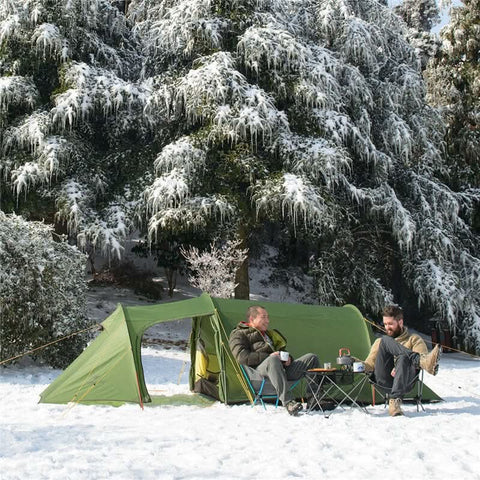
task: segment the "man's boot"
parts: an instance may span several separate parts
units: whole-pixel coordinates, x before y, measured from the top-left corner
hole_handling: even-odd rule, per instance
[[[438,359],[440,354],[440,348],[438,344],[437,344],[430,353],[420,355],[419,367],[427,372],[432,375],[436,375],[438,369],[437,368]]]
[[[400,416],[404,415],[404,414],[401,408],[402,403],[402,399],[400,398],[390,398],[389,401],[389,412],[390,416]]]

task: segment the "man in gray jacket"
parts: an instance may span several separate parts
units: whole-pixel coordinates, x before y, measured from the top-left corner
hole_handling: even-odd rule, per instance
[[[319,363],[318,357],[311,353],[306,354],[295,360],[290,355],[286,361],[281,361],[279,352],[286,349],[286,340],[281,333],[276,330],[269,330],[269,315],[264,307],[253,305],[248,308],[246,314],[246,322],[240,322],[230,335],[229,343],[233,354],[239,363],[256,369],[261,375],[269,379],[278,395],[281,402],[286,408],[289,414],[296,415],[302,408],[302,404],[292,399],[288,387],[287,381],[300,379],[305,373],[309,369],[318,367]]]

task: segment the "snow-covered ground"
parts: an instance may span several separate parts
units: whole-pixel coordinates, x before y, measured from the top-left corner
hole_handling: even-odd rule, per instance
[[[427,384],[444,398],[445,402],[426,405],[426,412],[417,413],[414,405],[405,405],[406,417],[390,418],[383,405],[368,408],[369,414],[353,409],[335,411],[328,420],[318,413],[291,418],[284,409],[271,406],[266,410],[248,405],[228,406],[218,403],[208,407],[188,406],[169,406],[147,407],[142,411],[138,405],[125,405],[121,407],[38,404],[39,394],[60,372],[43,367],[11,367],[3,370],[0,377],[0,476],[1,480],[50,479],[277,479],[297,478],[310,479],[426,479],[439,478],[480,479],[480,361],[458,354],[449,354],[442,357],[440,373],[435,377],[426,375]],[[188,354],[183,350],[150,345],[142,351],[148,389],[155,394],[188,393]],[[185,361],[187,366],[177,385]]]
[[[417,413],[414,405],[405,405],[406,417],[390,418],[382,405],[368,408],[369,414],[353,409],[335,411],[328,420],[318,413],[291,418],[283,409],[252,407],[248,405],[227,406],[217,402],[209,406],[161,406],[140,408],[137,404],[118,407],[38,404],[39,395],[61,371],[26,363],[0,369],[0,480],[81,479],[249,479],[342,479],[369,480],[450,478],[480,480],[480,360],[459,354],[446,354],[442,356],[440,372],[435,378],[426,373],[426,383],[446,400],[442,403],[426,405],[426,412]],[[147,336],[148,341],[160,341],[164,344],[147,344],[142,351],[146,380],[150,393],[162,395],[188,393],[189,353],[174,343],[185,343],[191,325],[183,320],[152,329]],[[94,321],[102,321],[115,307],[116,303],[136,304],[149,303],[125,289],[98,287],[89,293],[89,316]],[[264,265],[259,271],[252,270],[252,284],[257,298],[295,300],[292,289],[273,284]],[[173,301],[196,293],[181,282]]]

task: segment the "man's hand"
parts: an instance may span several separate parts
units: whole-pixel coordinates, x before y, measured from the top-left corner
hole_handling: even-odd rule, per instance
[[[281,362],[285,365],[283,366],[288,366],[290,365],[292,361],[292,357],[290,355],[287,361],[283,361]],[[270,354],[270,356],[280,356],[280,352],[279,351],[275,351]]]

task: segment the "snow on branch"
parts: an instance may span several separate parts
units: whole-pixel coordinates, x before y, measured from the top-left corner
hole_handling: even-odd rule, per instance
[[[48,58],[50,56],[59,58],[63,62],[67,61],[69,57],[68,41],[64,37],[57,26],[50,23],[43,23],[36,28],[32,36],[32,42],[34,42],[38,51],[41,51],[44,59]]]
[[[282,176],[258,183],[252,187],[252,201],[255,206],[257,216],[264,214],[268,216],[270,212],[274,212],[280,207],[280,212],[282,216],[290,219],[295,227],[298,223],[300,217],[306,228],[308,224],[321,225],[331,229],[335,222],[334,216],[331,210],[324,200],[319,189],[307,180],[297,175],[290,173],[284,173]]]
[[[425,303],[432,305],[437,308],[442,317],[448,320],[448,321],[453,328],[461,313],[463,301],[463,294],[458,276],[454,273],[454,269],[450,269],[446,270],[432,259],[417,262],[415,268],[415,277],[413,282],[413,286],[418,296],[418,300],[419,306]]]
[[[204,167],[206,158],[206,153],[202,150],[193,146],[188,137],[183,137],[178,140],[164,147],[161,152],[157,157],[154,164],[156,172],[166,173],[174,169],[183,170],[188,178],[195,172],[200,170]]]
[[[77,234],[77,242],[82,249],[86,250],[90,243],[94,249],[100,247],[103,254],[116,257],[117,259],[121,258],[124,248],[122,244],[124,241],[128,232],[128,225],[130,224],[129,215],[120,204],[112,203],[105,208],[102,214],[105,218],[96,218],[94,222],[88,224]]]
[[[30,78],[18,76],[2,76],[0,79],[0,114],[6,112],[9,108],[16,107],[27,107],[31,109],[35,106],[39,96],[38,90],[33,82]],[[0,126],[2,123],[2,119],[0,119]]]
[[[426,176],[410,172],[412,195],[416,202],[418,202],[419,210],[425,218],[433,220],[436,225],[443,229],[448,230],[450,226],[454,226],[455,228],[468,230],[468,228],[459,214],[465,200],[462,195],[454,192],[445,185]]]
[[[413,111],[423,109],[425,102],[424,100],[426,92],[425,84],[420,72],[409,65],[401,64],[394,68],[388,77],[387,81],[392,83],[392,88],[396,95],[395,103],[400,106],[401,106],[404,111]]]
[[[46,139],[46,140],[37,151],[37,157],[35,162],[27,162],[19,166],[11,171],[11,179],[13,183],[13,187],[18,197],[22,191],[26,194],[29,189],[43,183],[47,183],[51,182],[53,176],[59,173],[62,161],[67,157],[70,149],[66,140],[59,137],[53,136]]]
[[[188,179],[184,171],[180,169],[175,168],[155,179],[154,183],[145,189],[145,197],[148,211],[154,214],[160,210],[171,208],[178,206],[190,195],[190,191]]]
[[[408,251],[412,248],[413,242],[416,234],[417,228],[411,214],[398,198],[394,190],[388,185],[384,183],[381,187],[370,191],[369,199],[373,202],[370,212],[374,215],[380,215],[391,225],[393,234],[401,250]]]
[[[175,208],[169,207],[158,210],[155,214],[150,217],[148,227],[148,236],[150,241],[154,240],[160,230],[177,231],[190,230],[195,231],[206,227],[209,221],[216,220],[223,223],[225,220],[233,218],[236,211],[234,207],[225,197],[218,195],[213,195],[209,197],[198,197],[187,198],[182,204]]]
[[[76,235],[77,245],[85,251],[90,247],[94,249],[99,248],[104,255],[120,258],[124,249],[122,243],[125,239],[131,224],[131,213],[136,205],[129,205],[124,199],[116,198],[99,211],[93,209],[91,205],[95,199],[95,193],[90,186],[75,180],[71,179],[63,184],[60,193],[57,198],[57,210],[56,217],[57,221],[65,221],[70,234]]]
[[[17,13],[12,15],[7,15],[4,19],[0,21],[0,46],[6,42],[12,37],[16,34],[21,27],[20,21],[20,17]],[[2,18],[3,14],[2,16],[0,12],[0,18]]]
[[[385,118],[383,123],[382,134],[384,149],[388,152],[398,156],[406,163],[409,163],[415,141],[413,137],[411,128],[401,117],[393,112],[390,112]]]
[[[66,222],[68,232],[77,232],[81,226],[87,222],[88,218],[92,216],[88,206],[89,202],[94,198],[94,194],[88,186],[73,179],[70,179],[63,183],[59,194],[56,201],[57,210],[56,217],[58,221]]]
[[[271,24],[264,27],[253,26],[247,29],[240,38],[236,48],[241,55],[244,65],[250,70],[258,74],[264,71],[272,70],[293,71],[298,71],[304,69],[313,58],[312,51],[300,42],[286,30],[277,28]]]
[[[368,128],[363,133],[349,115],[334,110],[324,109],[313,109],[314,117],[324,136],[338,145],[351,149],[361,158],[367,161],[376,163],[384,159],[373,143],[369,135]]]
[[[199,67],[189,72],[186,76],[181,79],[178,85],[175,98],[175,109],[178,114],[184,112],[191,123],[213,121],[210,139],[228,140],[232,143],[236,143],[240,139],[249,141],[255,149],[258,141],[267,142],[280,131],[288,128],[288,123],[286,115],[275,108],[272,98],[264,91],[255,85],[250,85],[244,76],[237,71],[232,56],[225,52],[219,52],[199,60]]]
[[[110,71],[98,68],[94,68],[84,63],[73,62],[64,69],[64,82],[71,88],[55,97],[55,106],[51,112],[53,123],[58,125],[65,129],[70,128],[81,120],[85,120],[96,111],[100,111],[106,116],[113,114],[119,110],[130,111],[143,108],[147,98],[147,92],[142,86],[126,82]]]
[[[195,246],[188,249],[181,248],[181,253],[185,257],[189,270],[192,272],[188,278],[192,286],[215,297],[224,298],[230,298],[233,294],[236,286],[235,281],[236,272],[247,258],[248,249],[240,249],[242,241],[235,241],[229,240],[219,246],[214,240],[210,245],[210,249],[200,252]]]
[[[154,48],[161,50],[169,55],[182,55],[187,56],[191,54],[194,48],[198,49],[202,44],[211,49],[217,49],[221,46],[222,35],[229,25],[224,19],[216,18],[209,18],[212,14],[212,0],[184,0],[171,5],[161,18],[151,22],[148,35]]]
[[[45,145],[46,137],[48,131],[49,125],[48,113],[40,111],[35,111],[30,115],[21,119],[20,123],[6,129],[3,133],[1,148],[4,155],[19,149],[26,149],[34,153],[41,149]]]
[[[340,40],[342,47],[341,49],[347,60],[361,67],[366,68],[369,72],[374,72],[381,68],[390,54],[387,39],[381,30],[376,26],[356,17],[352,17],[347,24],[345,32]]]
[[[317,10],[316,14],[317,18],[318,26],[320,33],[330,40],[342,33],[344,27],[344,23],[351,17],[354,15],[354,11],[350,5],[348,0],[326,0],[317,3]]]
[[[285,158],[285,165],[292,173],[309,178],[317,182],[321,181],[329,188],[333,188],[343,181],[345,172],[350,172],[352,165],[352,161],[347,150],[336,145],[325,139],[314,137],[303,137],[296,135],[282,136],[278,143],[278,147],[280,151],[282,158]]]

